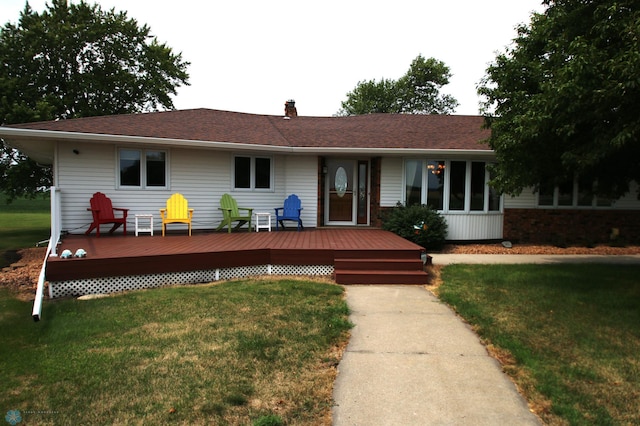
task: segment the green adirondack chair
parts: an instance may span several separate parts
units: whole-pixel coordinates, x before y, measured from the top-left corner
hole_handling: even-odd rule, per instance
[[[223,214],[223,220],[217,228],[216,230],[220,230],[227,226],[229,234],[232,232],[231,227],[232,222],[239,222],[235,227],[236,230],[246,223],[248,223],[248,229],[251,230],[251,224],[253,208],[238,207],[235,199],[230,194],[225,194],[221,197],[219,210],[221,210]]]

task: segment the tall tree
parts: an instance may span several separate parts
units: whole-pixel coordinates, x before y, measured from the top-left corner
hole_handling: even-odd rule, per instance
[[[530,25],[520,25],[514,44],[491,63],[478,90],[485,100],[484,107],[488,125],[492,131],[488,144],[496,153],[498,162],[493,171],[493,185],[502,192],[518,195],[524,188],[565,184],[576,179],[595,183],[593,188],[581,188],[600,195],[619,197],[628,192],[631,179],[640,182],[640,107],[640,3],[636,0],[545,0],[546,12],[532,15]]]
[[[98,5],[91,5],[82,0],[76,4],[63,0],[53,0],[42,13],[34,12],[27,2],[17,25],[8,22],[0,30],[0,123],[4,124],[116,114],[134,113],[174,108],[171,96],[176,94],[177,87],[188,84],[187,62],[150,34],[150,28],[127,16],[126,12],[105,11]],[[51,184],[51,171],[38,169],[34,163],[2,142],[0,157],[0,189],[11,198],[34,194],[37,188]]]
[[[352,92],[347,93],[347,100],[342,102],[342,108],[337,114],[343,116],[376,113],[440,114],[448,114],[453,113],[458,105],[457,100],[450,95],[440,94],[440,89],[449,82],[451,75],[449,68],[442,62],[432,58],[426,59],[420,55],[413,60],[407,73],[398,80],[383,79],[379,81],[372,80],[359,82]]]

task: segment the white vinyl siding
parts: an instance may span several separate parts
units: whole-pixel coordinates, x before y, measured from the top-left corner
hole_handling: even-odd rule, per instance
[[[317,227],[317,156],[271,156],[274,178],[274,190],[267,192],[232,191],[232,173],[233,153],[210,150],[172,148],[167,150],[170,168],[168,175],[170,179],[169,188],[148,190],[117,188],[117,148],[109,144],[60,142],[58,149],[57,180],[56,185],[59,189],[62,205],[62,230],[77,234],[85,232],[91,222],[91,215],[87,208],[92,194],[99,191],[105,193],[112,201],[114,207],[129,208],[127,229],[134,233],[134,214],[150,213],[154,215],[154,228],[160,229],[159,209],[163,207],[172,193],[181,192],[189,202],[189,207],[194,209],[193,229],[215,229],[223,217],[218,209],[220,197],[225,193],[230,193],[242,207],[253,207],[255,212],[262,211],[274,214],[274,207],[281,207],[285,198],[291,193],[296,193],[303,202],[303,220],[306,227]],[[80,154],[73,154],[75,148]]]
[[[314,156],[291,156],[286,157],[282,169],[286,171],[286,178],[282,179],[286,184],[280,205],[271,207],[281,207],[284,200],[289,194],[296,194],[300,198],[303,208],[301,216],[304,226],[311,227],[316,227],[318,218],[318,158]],[[272,214],[275,211],[271,210]]]
[[[504,208],[535,208],[537,205],[537,196],[531,188],[525,188],[519,196],[515,197],[507,195],[503,195]]]
[[[501,239],[503,236],[503,214],[485,213],[483,214],[442,214],[448,226],[448,232],[447,239],[454,241],[496,239]]]
[[[403,192],[403,159],[399,157],[393,157],[391,158],[382,158],[381,163],[380,194],[380,203],[381,207],[394,207],[398,202],[402,202]]]
[[[57,158],[57,180],[55,184],[59,190],[59,195],[61,202],[62,230],[74,233],[82,233],[87,229],[92,220],[91,213],[87,211],[91,195],[96,192],[103,192],[112,199],[114,206],[119,207],[120,200],[115,196],[115,151],[113,145],[86,144],[61,142],[58,147]]]

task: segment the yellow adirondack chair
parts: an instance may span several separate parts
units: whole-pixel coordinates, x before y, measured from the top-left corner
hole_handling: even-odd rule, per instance
[[[235,199],[230,194],[225,194],[221,197],[219,210],[223,211],[223,220],[217,228],[216,230],[221,230],[224,226],[228,226],[228,232],[231,233],[231,223],[237,221],[239,222],[234,229],[238,230],[243,224],[248,223],[248,229],[251,229],[252,212],[253,208],[238,207]],[[241,210],[245,213],[240,213]]]
[[[188,202],[181,193],[174,193],[167,201],[166,208],[160,210],[162,222],[162,235],[165,236],[166,225],[172,223],[183,223],[188,224],[189,237],[191,234],[191,225],[193,213],[194,210],[188,208]]]

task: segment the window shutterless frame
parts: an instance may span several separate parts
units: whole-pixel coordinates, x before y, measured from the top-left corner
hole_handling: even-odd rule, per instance
[[[165,150],[147,149],[120,147],[116,149],[116,177],[117,189],[169,189],[169,153]]]
[[[264,156],[256,156],[234,155],[232,163],[232,186],[234,191],[272,191],[274,187],[274,162],[272,157]]]
[[[576,179],[572,182],[568,182],[563,185],[549,186],[541,186],[537,193],[537,206],[540,208],[575,208],[583,209],[596,208],[605,209],[613,207],[613,200],[607,197],[597,196],[592,193],[593,188],[597,184],[586,178]]]
[[[490,179],[487,163],[480,161],[429,159],[406,158],[404,162],[403,183],[403,200],[406,205],[415,204],[425,204],[443,213],[476,213],[501,212],[502,206],[502,197],[493,190],[488,184]]]

